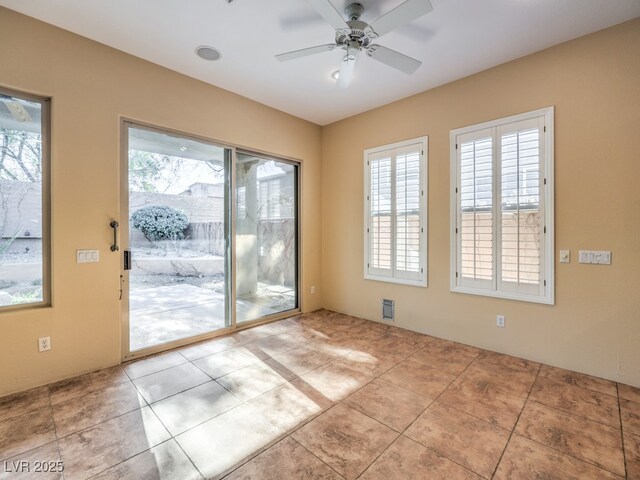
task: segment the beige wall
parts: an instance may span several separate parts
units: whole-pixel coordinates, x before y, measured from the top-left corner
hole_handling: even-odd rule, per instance
[[[638,146],[640,127],[640,19],[596,33],[328,126],[323,129],[323,301],[327,308],[380,321],[380,304],[382,297],[396,300],[397,325],[414,330],[587,373],[640,386],[640,187],[640,156]],[[572,263],[556,265],[556,306],[550,306],[451,293],[449,289],[449,173],[450,169],[449,134],[451,129],[549,106],[555,105],[555,158],[556,204],[555,237],[557,249],[571,249]],[[429,135],[429,253],[429,288],[410,287],[363,280],[363,149],[421,136]],[[612,266],[581,265],[577,263],[578,249],[612,250]],[[506,328],[498,329],[495,325],[495,314],[506,315]]]
[[[110,219],[119,217],[119,149],[121,116],[245,147],[303,160],[302,179],[303,292],[308,292],[311,285],[321,285],[320,180],[321,127],[312,124],[238,96],[5,9],[0,8],[0,86],[52,97],[52,126],[53,308],[0,313],[0,395],[114,364],[120,361],[119,255],[109,252],[112,232],[108,225]],[[97,264],[75,264],[75,249],[100,249],[101,261]],[[320,293],[303,296],[303,308],[308,311],[322,306]],[[51,336],[52,352],[40,354],[36,351],[39,336]],[[212,69],[224,67],[212,64]]]

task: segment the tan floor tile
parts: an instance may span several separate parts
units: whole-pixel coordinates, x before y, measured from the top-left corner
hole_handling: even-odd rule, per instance
[[[280,334],[269,336],[244,345],[243,347],[260,359],[264,359],[278,355],[297,348],[307,342],[306,340],[297,336],[284,333],[280,333]]]
[[[539,376],[536,381],[530,395],[530,399],[546,405],[616,427],[620,425],[618,402],[616,397],[564,383],[557,382],[547,377]]]
[[[349,362],[337,360],[299,377],[291,382],[295,386],[303,383],[318,393],[313,396],[319,395],[327,399],[332,402],[338,401],[343,399],[373,379],[373,377],[349,364]]]
[[[243,347],[238,347],[201,358],[193,362],[195,365],[214,379],[228,374],[252,364],[262,362],[258,357]]]
[[[438,338],[423,334],[400,328],[390,328],[387,333],[391,336],[400,338],[408,342],[418,345],[424,346],[431,343]]]
[[[49,388],[45,386],[6,396],[0,397],[0,422],[35,410],[49,406]]]
[[[394,367],[380,377],[383,380],[413,391],[427,398],[435,398],[443,392],[456,376],[441,370],[441,369],[427,365],[409,358]]]
[[[428,449],[404,436],[400,436],[364,473],[359,479],[364,480],[388,480],[392,479],[415,480],[422,480],[426,479],[433,480],[480,480],[481,477],[448,459],[432,449]]]
[[[180,435],[176,439],[189,457],[204,476],[208,478],[219,478],[237,465],[265,449],[278,438],[278,431],[255,409],[245,403],[222,414]]]
[[[640,436],[624,433],[624,441],[626,458],[627,480],[640,480]]]
[[[288,372],[296,376],[302,375],[311,371],[330,362],[335,357],[307,346],[303,346],[266,360],[265,363],[285,372]]]
[[[271,322],[256,326],[250,329],[254,332],[252,333],[263,334],[266,336],[271,336],[283,334],[288,334],[288,326],[290,322],[287,320],[281,320],[279,321]]]
[[[128,378],[120,366],[118,365],[65,380],[49,385],[51,399],[51,403],[54,404],[98,390],[105,388],[112,385],[129,382]]]
[[[344,400],[346,404],[360,411],[399,432],[407,428],[411,422],[421,414],[432,401],[432,399],[426,398],[404,388],[376,379]]]
[[[176,351],[163,353],[130,362],[123,365],[123,369],[130,379],[134,379],[170,368],[187,362],[187,359]]]
[[[345,360],[356,366],[359,370],[368,371],[374,376],[378,376],[384,373],[405,359],[406,357],[397,355],[388,351],[381,351],[376,347],[369,345],[353,350],[345,356]]]
[[[271,335],[269,332],[259,331],[253,327],[249,328],[235,332],[225,336],[224,338],[231,338],[239,342],[234,346],[238,347],[243,345]]]
[[[422,349],[411,356],[410,359],[413,361],[419,362],[433,369],[437,369],[454,376],[458,376],[474,361],[473,357],[465,355],[455,355],[449,358],[445,355],[439,352],[434,353],[433,350],[427,349]]]
[[[59,480],[63,478],[62,474],[64,466],[60,459],[57,441],[55,441],[3,461],[0,464],[0,480]],[[48,471],[43,471],[42,465],[44,462],[48,468]]]
[[[340,332],[345,332],[350,338],[359,340],[359,344],[367,344],[384,336],[387,332],[387,328],[382,325],[377,325],[371,322],[352,326]]]
[[[293,433],[292,437],[348,480],[357,478],[397,437],[397,433],[354,409],[342,404],[338,404]]]
[[[382,353],[389,353],[404,360],[424,346],[423,342],[413,336],[405,336],[394,334],[388,334],[369,343],[369,345],[373,348]]]
[[[336,345],[346,347],[352,349],[356,349],[366,345],[376,338],[382,337],[378,333],[372,338],[354,333],[355,328],[347,328],[333,332],[319,341],[327,343],[331,345]]]
[[[472,379],[478,382],[482,382],[489,386],[501,391],[514,395],[523,397],[527,397],[536,379],[536,374],[531,372],[504,366],[493,365],[485,363],[478,363],[474,362],[463,372],[462,377]]]
[[[293,377],[292,375],[279,371],[273,367],[263,364],[255,364],[244,368],[225,376],[219,377],[216,381],[242,401],[246,401],[256,397],[286,382]]]
[[[508,431],[487,423],[464,413],[435,402],[406,430],[405,435],[427,447],[432,448],[448,458],[482,476],[490,478],[498,462],[510,435]]]
[[[640,388],[638,388],[623,384],[618,384],[618,393],[619,397],[639,403],[640,403]]]
[[[574,458],[525,438],[514,434],[508,444],[494,477],[495,480],[534,479],[557,480],[578,480],[593,479],[604,480],[608,479],[615,480],[620,480],[620,477],[580,460]]]
[[[227,476],[224,480],[282,480],[286,479],[307,480],[339,480],[343,478],[294,440],[287,437]]]
[[[435,356],[440,356],[445,359],[460,359],[464,360],[465,357],[475,358],[484,351],[476,347],[442,339],[437,339],[429,344],[424,348]]]
[[[146,405],[145,401],[131,383],[127,382],[112,386],[80,397],[76,397],[54,405],[52,409],[58,436],[62,437],[92,426],[125,413],[130,412]]]
[[[4,460],[28,451],[45,444],[56,440],[53,418],[49,406],[26,414],[8,419],[0,423],[0,460]]]
[[[211,381],[152,404],[152,408],[159,418],[173,435],[177,435],[210,419],[233,408],[242,402],[215,381]]]
[[[592,376],[587,375],[546,365],[543,365],[540,371],[540,375],[551,379],[557,382],[575,386],[582,388],[591,390],[613,396],[617,396],[616,383],[611,381]]]
[[[179,353],[187,359],[193,361],[213,354],[222,352],[242,345],[249,342],[247,340],[236,337],[240,332],[235,334],[223,336],[201,342],[178,349],[177,352]]]
[[[285,384],[249,401],[247,404],[257,409],[281,434],[286,433],[292,429],[310,420],[322,411],[326,409],[327,405],[323,406],[317,403],[302,391],[289,383]]]
[[[631,433],[636,435],[640,435],[640,403],[629,401],[630,400],[620,399],[620,407],[622,418],[622,425],[625,433]]]
[[[203,479],[191,462],[174,440],[169,440],[104,471],[91,480],[129,480],[133,479],[156,480],[195,480]]]
[[[515,432],[521,435],[580,459],[622,476],[625,472],[621,430],[612,427],[548,407],[538,403],[529,401],[525,407],[518,422]]]
[[[333,360],[337,360],[345,357],[354,350],[349,347],[333,344],[323,341],[316,341],[305,345],[309,348],[309,349],[330,356]]]
[[[460,377],[437,399],[443,404],[450,406],[474,416],[487,422],[508,430],[512,430],[523,407],[526,399],[522,397],[515,396],[496,389],[485,381],[472,378],[466,378]]]
[[[329,387],[323,388],[324,383],[320,377],[312,376],[310,379],[314,384],[309,383],[303,376],[294,379],[289,382],[290,385],[323,410],[330,408],[341,399],[345,398],[351,393],[359,388],[358,386],[348,387],[343,390],[337,388],[329,390]],[[335,400],[326,396],[327,394],[339,398]]]
[[[98,473],[169,439],[169,434],[148,406],[144,408],[115,418],[84,431],[65,437],[59,441],[62,460],[65,466],[64,476],[66,480],[83,479]]]
[[[187,363],[133,380],[133,382],[147,402],[152,403],[189,389],[198,385],[208,382],[212,379],[191,363]]]
[[[540,371],[541,364],[533,361],[527,360],[521,358],[495,352],[487,351],[485,350],[477,357],[476,362],[489,364],[499,366],[503,366],[516,369],[524,370],[536,374]]]

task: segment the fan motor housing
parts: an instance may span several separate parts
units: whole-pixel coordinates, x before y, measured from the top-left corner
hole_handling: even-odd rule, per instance
[[[350,29],[350,32],[338,31],[337,30],[335,40],[338,45],[346,45],[355,40],[361,47],[367,47],[371,40],[365,33],[365,29],[369,25],[363,21],[355,20],[351,20],[346,22]]]

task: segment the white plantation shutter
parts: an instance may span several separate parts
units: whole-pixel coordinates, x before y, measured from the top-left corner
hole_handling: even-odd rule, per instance
[[[452,291],[548,303],[553,303],[553,242],[552,225],[553,199],[552,178],[553,168],[552,141],[553,109],[549,108],[483,124],[452,131]]]
[[[391,156],[384,153],[377,155],[373,155],[369,162],[370,200],[369,225],[369,266],[370,272],[380,275],[391,275],[392,249],[391,212],[392,178],[391,173]]]
[[[460,269],[458,273],[461,284],[479,284],[486,287],[491,286],[494,277],[493,254],[493,142],[491,131],[485,130],[462,136],[459,140],[459,186],[460,210],[458,214],[458,248]]]
[[[421,141],[415,140],[365,151],[366,206],[365,245],[365,278],[424,285],[426,278],[426,238],[425,218],[426,214],[425,181],[426,169],[425,164],[426,138]]]
[[[396,229],[395,268],[398,277],[418,279],[420,272],[421,224],[420,220],[421,186],[420,176],[421,156],[420,144],[403,149],[399,149],[396,153],[396,203],[395,207]]]
[[[541,198],[541,142],[544,126],[538,119],[514,123],[497,128],[500,144],[500,209],[501,289],[518,292],[537,294],[542,283],[541,279],[543,250],[544,246],[543,217]]]

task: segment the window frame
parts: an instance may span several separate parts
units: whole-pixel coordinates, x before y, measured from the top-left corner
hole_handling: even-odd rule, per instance
[[[428,225],[427,220],[428,198],[428,136],[415,138],[364,150],[364,226],[363,231],[364,249],[363,275],[365,280],[369,280],[422,287],[428,287]],[[419,219],[422,232],[419,243],[419,266],[421,270],[416,278],[405,278],[395,270],[396,257],[395,240],[398,231],[392,228],[391,236],[392,240],[391,263],[390,273],[385,273],[379,269],[370,268],[370,240],[369,235],[370,223],[370,192],[371,188],[370,181],[370,168],[369,161],[371,156],[379,155],[392,151],[392,157],[397,156],[395,152],[417,144],[420,145],[420,187],[421,194],[419,204]],[[392,192],[395,192],[396,180],[393,176],[395,169],[392,173]],[[396,213],[391,207],[390,218],[394,217]]]
[[[52,307],[52,283],[51,260],[51,98],[11,89],[0,85],[0,94],[33,102],[41,103],[41,133],[42,151],[41,163],[42,179],[41,198],[42,228],[42,301],[12,305],[0,306],[0,314],[20,310],[34,309]]]
[[[450,292],[468,294],[551,305],[555,305],[554,211],[554,106],[536,110],[452,130],[450,136]],[[540,203],[541,227],[544,237],[544,244],[540,249],[540,271],[541,293],[533,293],[519,292],[502,288],[502,279],[498,278],[501,271],[497,266],[501,260],[501,237],[502,227],[496,227],[502,218],[501,197],[501,182],[497,174],[500,170],[497,165],[502,160],[499,158],[501,133],[512,124],[539,119],[543,127],[540,133],[540,146],[541,150],[540,161]],[[458,152],[459,136],[470,136],[488,130],[492,131],[492,151],[493,173],[492,180],[493,200],[491,210],[493,214],[493,255],[492,260],[493,276],[490,286],[480,286],[480,281],[464,281],[462,277],[458,278],[461,251],[458,238],[460,197],[459,160]]]

